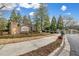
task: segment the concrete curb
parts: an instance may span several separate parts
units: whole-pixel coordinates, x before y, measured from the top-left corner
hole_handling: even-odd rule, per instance
[[[68,40],[67,41],[67,36],[66,38],[68,46],[68,49],[67,49],[69,52],[69,56],[70,54],[70,44]]]
[[[70,45],[68,40],[65,34],[65,40],[66,44],[64,50],[67,50],[65,51],[69,53],[65,56],[69,56],[70,54]]]
[[[65,40],[65,46],[61,52],[58,56],[69,56],[70,54],[70,45],[66,36],[67,35],[64,36]]]
[[[64,38],[60,46],[61,47],[59,47],[51,53],[47,56],[58,56],[63,49],[65,45],[65,40]]]
[[[2,49],[4,46],[5,45],[0,45],[0,49]]]

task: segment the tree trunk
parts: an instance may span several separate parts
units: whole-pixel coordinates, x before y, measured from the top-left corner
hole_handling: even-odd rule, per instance
[[[3,31],[1,29],[0,31],[0,35],[3,35]]]

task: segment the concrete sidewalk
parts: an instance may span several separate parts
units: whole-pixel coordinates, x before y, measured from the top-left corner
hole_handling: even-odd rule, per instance
[[[65,45],[63,49],[59,55],[60,56],[70,56],[70,45],[67,39],[66,34],[65,37]]]
[[[0,49],[0,56],[13,56],[18,55],[29,52],[30,51],[37,49],[50,43],[55,41],[57,37],[57,34],[55,38],[55,36],[50,36],[42,38],[36,40],[26,41],[17,43],[7,44],[3,46],[4,47]]]

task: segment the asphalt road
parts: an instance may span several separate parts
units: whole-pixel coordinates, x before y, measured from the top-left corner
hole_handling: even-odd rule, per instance
[[[68,34],[67,37],[70,44],[70,48],[71,52],[70,50],[70,56],[79,56],[79,34]]]

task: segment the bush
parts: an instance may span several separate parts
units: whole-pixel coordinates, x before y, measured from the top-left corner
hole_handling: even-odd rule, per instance
[[[58,39],[63,39],[63,36],[58,36]]]
[[[63,30],[62,32],[61,30],[61,36],[65,35],[64,34]]]

